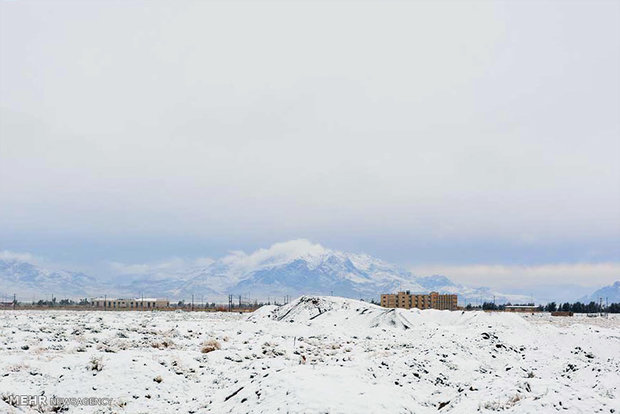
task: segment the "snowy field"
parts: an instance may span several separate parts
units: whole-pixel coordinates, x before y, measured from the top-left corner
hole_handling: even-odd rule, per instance
[[[503,411],[517,413],[620,413],[620,318],[553,318],[547,315],[524,316],[502,313],[389,310],[353,300],[320,297],[303,298],[283,307],[265,307],[252,314],[188,312],[85,312],[63,311],[0,311],[0,413],[32,412],[165,413],[287,412],[294,413],[459,413]],[[16,404],[14,395],[38,395],[64,397],[111,397],[111,406],[52,406],[26,407]]]

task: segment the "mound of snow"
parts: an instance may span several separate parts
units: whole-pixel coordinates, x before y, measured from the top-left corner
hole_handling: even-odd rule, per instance
[[[310,296],[303,296],[284,306],[264,306],[248,317],[248,321],[270,320],[319,327],[335,327],[344,329],[373,328],[393,328],[406,330],[414,327],[423,328],[452,327],[461,329],[484,328],[491,326],[506,328],[510,330],[521,329],[526,329],[532,325],[517,314],[493,312],[473,312],[438,310],[433,309],[423,310],[415,309],[385,308],[362,301],[338,297]]]
[[[249,321],[258,321],[266,319],[271,319],[273,313],[280,307],[276,305],[264,305],[250,314],[250,316],[246,319]]]
[[[251,315],[247,320],[254,321],[269,319],[276,321],[317,326],[331,326],[353,328],[358,327],[410,329],[414,325],[407,317],[415,311],[400,309],[389,309],[357,300],[335,297],[309,296],[303,296],[288,304],[278,307],[270,306],[262,307]]]
[[[339,311],[349,312],[356,304],[358,308],[360,304],[366,309],[371,306],[375,308],[379,308],[375,305],[370,305],[363,302],[343,298],[335,297],[307,296],[302,296],[294,301],[277,309],[272,317],[277,320],[281,321],[298,322],[308,322],[328,312]]]
[[[409,329],[414,326],[415,322],[412,322],[409,318],[413,311],[409,311],[401,309],[386,309],[382,308],[382,311],[374,315],[370,322],[370,328],[382,328],[387,327],[403,329]]]
[[[416,309],[410,311],[414,313],[408,317],[415,325],[431,325],[444,327],[451,326],[490,326],[501,327],[511,329],[524,329],[531,325],[520,316],[514,313],[500,312],[464,311],[450,311],[431,309],[421,311]]]

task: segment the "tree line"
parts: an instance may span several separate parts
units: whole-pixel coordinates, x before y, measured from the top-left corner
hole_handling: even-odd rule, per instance
[[[606,306],[592,301],[586,304],[578,301],[573,303],[566,302],[562,304],[557,304],[554,302],[549,303],[543,307],[543,311],[553,312],[558,311],[578,313],[599,313],[603,312],[610,313],[620,313],[620,303],[612,303]]]
[[[592,301],[586,304],[578,301],[573,303],[566,302],[562,304],[562,303],[551,302],[545,305],[538,305],[537,308],[540,311],[553,312],[557,311],[579,313],[620,313],[620,303],[612,303],[606,306]],[[502,311],[506,309],[506,306],[511,306],[510,303],[498,305],[492,302],[484,302],[482,306],[473,306],[469,303],[466,307],[466,309],[477,309]],[[524,306],[536,306],[532,303],[528,304]]]

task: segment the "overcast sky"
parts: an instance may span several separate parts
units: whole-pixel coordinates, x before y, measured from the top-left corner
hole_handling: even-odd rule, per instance
[[[478,277],[485,283],[504,277],[498,266],[564,269],[585,285],[620,280],[620,2],[314,2],[278,2],[2,1],[0,5],[0,249],[34,254],[63,263],[148,262],[173,257],[217,257],[230,250],[251,250],[284,240],[306,238],[331,248],[367,253],[415,269],[431,269]]]

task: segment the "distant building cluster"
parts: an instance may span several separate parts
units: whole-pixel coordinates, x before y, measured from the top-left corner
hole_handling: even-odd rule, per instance
[[[428,294],[411,294],[408,290],[394,294],[381,294],[381,306],[389,308],[403,308],[408,309],[412,308],[425,309],[456,310],[458,306],[458,295],[454,294],[440,294],[437,292],[431,292]]]
[[[169,301],[164,299],[148,298],[127,299],[119,298],[115,299],[109,298],[93,298],[91,301],[93,307],[109,309],[139,309],[137,310],[147,309],[145,310],[160,308],[165,308],[169,307]]]
[[[504,309],[507,312],[511,312],[530,313],[539,312],[541,311],[538,306],[532,305],[506,305]]]

